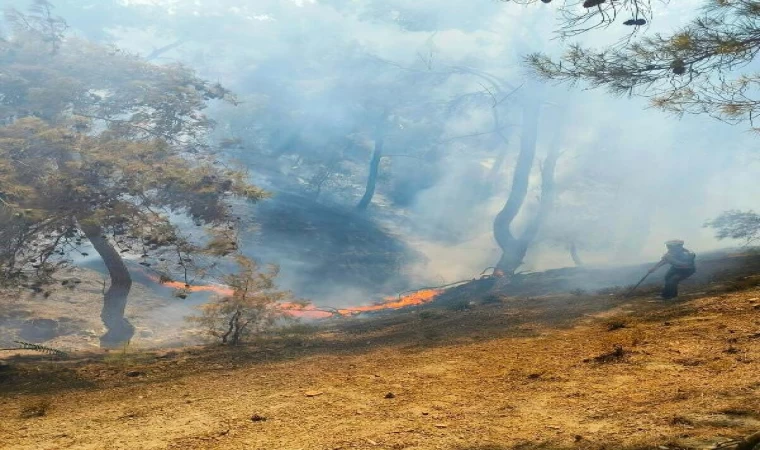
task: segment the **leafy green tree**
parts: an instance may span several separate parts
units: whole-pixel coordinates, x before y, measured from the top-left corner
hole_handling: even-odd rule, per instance
[[[188,273],[195,254],[215,258],[236,251],[236,221],[228,199],[240,197],[255,201],[265,197],[262,191],[248,183],[246,173],[225,167],[207,145],[205,137],[214,124],[202,114],[211,100],[235,101],[226,89],[197,78],[190,70],[179,66],[157,66],[123,52],[65,35],[65,22],[52,14],[49,3],[38,0],[28,14],[12,11],[7,15],[10,33],[0,41],[0,177],[0,240],[2,244],[0,270],[3,283],[30,286],[38,291],[73,252],[81,252],[86,238],[102,258],[111,277],[101,316],[108,332],[101,338],[101,346],[117,345],[130,339],[135,329],[123,316],[132,282],[123,255],[142,256],[144,266],[159,266]],[[209,239],[190,239],[175,219],[184,215],[212,234]]]

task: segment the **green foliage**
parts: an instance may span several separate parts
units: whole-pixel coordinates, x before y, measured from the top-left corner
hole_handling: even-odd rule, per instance
[[[11,25],[11,35],[0,42],[0,176],[0,280],[6,284],[48,279],[71,252],[77,252],[84,238],[82,227],[99,230],[117,250],[176,263],[178,268],[186,268],[191,253],[203,253],[206,249],[186,238],[169,218],[174,214],[187,215],[212,234],[209,256],[223,256],[236,249],[234,229],[236,225],[228,200],[235,196],[257,201],[266,195],[247,182],[247,173],[224,166],[205,140],[214,124],[202,114],[210,100],[236,101],[224,87],[203,81],[183,66],[155,66],[125,52],[64,35],[65,22],[52,16],[48,2],[38,1],[28,15],[13,10],[5,17]]]
[[[760,0],[721,0],[709,2],[703,9],[702,15],[687,26],[668,35],[655,34],[624,45],[612,45],[601,50],[572,45],[560,60],[556,61],[543,54],[529,54],[526,60],[535,72],[545,78],[573,82],[583,81],[593,88],[605,87],[615,94],[644,96],[650,98],[653,106],[674,113],[703,113],[731,123],[751,122],[760,110],[760,99],[756,98],[760,77],[753,72],[740,70],[752,62],[760,49],[760,41],[756,38],[760,30]],[[623,4],[641,3],[641,0],[629,0]]]

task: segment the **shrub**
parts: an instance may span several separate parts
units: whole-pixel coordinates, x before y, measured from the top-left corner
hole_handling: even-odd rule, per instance
[[[232,289],[232,294],[219,297],[200,307],[200,314],[189,319],[199,324],[211,338],[220,339],[222,344],[238,345],[250,337],[259,335],[271,329],[280,321],[292,319],[291,315],[280,304],[293,298],[289,292],[277,290],[274,280],[278,274],[278,268],[272,265],[267,272],[261,272],[254,261],[239,255],[237,261],[240,268],[239,273],[225,277],[225,281]]]

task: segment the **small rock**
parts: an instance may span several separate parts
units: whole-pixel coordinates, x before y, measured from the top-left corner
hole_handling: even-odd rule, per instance
[[[307,397],[314,397],[319,396],[323,394],[323,392],[319,391],[308,391],[303,394]]]
[[[262,422],[267,420],[267,418],[258,414],[253,414],[255,415],[251,416],[251,421],[256,422]]]
[[[449,427],[445,424],[435,424],[434,426],[437,428],[442,429]]]
[[[391,392],[389,392],[383,397],[387,399],[392,399],[396,397],[396,395]]]
[[[126,376],[131,377],[138,377],[145,376],[146,374],[145,372],[139,371],[128,371],[130,372],[126,372]]]
[[[584,439],[583,438],[581,435],[575,435],[574,438],[575,441],[578,442]]]

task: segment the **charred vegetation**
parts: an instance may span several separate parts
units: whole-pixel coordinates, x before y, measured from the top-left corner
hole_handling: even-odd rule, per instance
[[[385,229],[371,218],[347,208],[316,203],[305,197],[279,191],[271,200],[257,206],[255,210],[255,222],[257,230],[250,240],[246,239],[247,250],[260,255],[275,254],[274,260],[284,267],[300,268],[294,272],[293,288],[298,294],[311,298],[329,300],[340,293],[336,289],[357,290],[361,292],[399,292],[412,288],[412,280],[405,277],[405,267],[421,259],[422,255],[414,251],[398,236]]]

